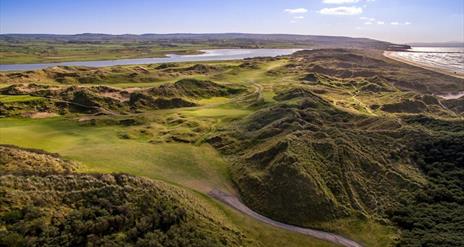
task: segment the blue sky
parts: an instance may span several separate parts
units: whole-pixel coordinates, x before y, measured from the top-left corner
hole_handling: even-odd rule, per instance
[[[118,34],[127,33],[172,33],[179,32],[202,33],[235,32],[262,33],[283,33],[366,37],[400,43],[419,41],[429,42],[442,41],[464,41],[464,0],[458,0],[130,0],[39,0],[0,0],[0,33],[46,33],[71,34],[89,32]]]

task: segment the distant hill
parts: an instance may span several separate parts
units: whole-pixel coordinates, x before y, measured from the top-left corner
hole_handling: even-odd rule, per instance
[[[316,47],[334,47],[357,48],[363,48],[386,49],[391,43],[365,38],[356,38],[337,36],[291,35],[293,34],[259,34],[237,33],[221,33],[213,34],[209,33],[201,34],[182,33],[162,34],[143,34],[139,35],[129,34],[118,35],[91,33],[84,33],[82,34],[68,35],[46,34],[0,34],[0,41],[11,43],[36,41],[49,42],[85,43],[94,42],[98,43],[105,42],[144,42],[167,43],[192,43],[235,44],[238,46],[251,43],[262,44],[287,44],[299,46]]]

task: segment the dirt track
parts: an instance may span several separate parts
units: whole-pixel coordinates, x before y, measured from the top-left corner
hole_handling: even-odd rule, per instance
[[[331,242],[342,246],[349,247],[361,247],[362,245],[354,241],[341,236],[335,234],[322,231],[305,228],[289,225],[275,221],[257,213],[252,210],[242,203],[236,196],[230,195],[217,189],[215,189],[207,193],[212,197],[243,213],[255,219],[270,225],[290,231],[299,233],[317,238],[323,240]]]

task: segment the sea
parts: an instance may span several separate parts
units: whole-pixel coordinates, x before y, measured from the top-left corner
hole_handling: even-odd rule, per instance
[[[407,51],[393,52],[393,56],[419,64],[430,67],[433,67],[448,71],[449,73],[463,76],[464,72],[464,45],[459,47],[413,47]],[[437,95],[446,99],[456,99],[464,96],[464,91],[460,91],[442,95]],[[459,80],[464,80],[464,79],[456,79]]]
[[[425,65],[435,67],[460,74],[464,74],[464,46],[460,47],[413,47],[406,51],[399,52],[395,52],[395,55],[399,57],[416,63]]]

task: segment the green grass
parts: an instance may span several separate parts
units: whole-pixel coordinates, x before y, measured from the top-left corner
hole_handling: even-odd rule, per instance
[[[156,87],[160,85],[165,83],[164,81],[162,82],[156,82],[138,83],[114,83],[98,84],[112,87],[124,89],[129,88],[143,88]],[[85,86],[94,86],[96,85],[87,85]]]
[[[199,117],[218,118],[239,118],[247,115],[252,112],[248,111],[250,110],[240,109],[229,109],[221,107],[216,107],[218,108],[202,108],[190,110],[186,110],[182,111],[184,114],[195,117]]]
[[[61,43],[30,42],[16,43],[17,44],[0,42],[0,57],[2,57],[1,64],[35,63],[50,62],[79,61],[106,60],[118,59],[137,58],[163,57],[167,54],[197,54],[200,49],[211,48],[207,45],[182,44],[176,47],[164,47],[155,43],[140,43],[136,42],[130,43],[103,43],[99,44],[83,43],[79,44]]]
[[[99,172],[103,173],[114,172],[122,172],[172,182],[201,191],[206,192],[215,187],[231,190],[226,164],[214,149],[207,145],[196,146],[189,144],[178,143],[174,144],[166,143],[152,144],[138,140],[128,140],[119,138],[118,134],[126,130],[122,127],[109,126],[105,127],[87,127],[81,126],[75,122],[59,118],[37,120],[27,119],[0,119],[0,130],[1,142],[7,144],[13,144],[24,147],[43,149],[47,151],[60,153],[67,158],[79,161],[83,164],[81,172]]]
[[[214,97],[210,98],[207,98],[198,100],[198,103],[201,105],[220,104],[227,103],[229,100],[229,98],[225,97]]]
[[[262,93],[264,101],[268,103],[272,103],[277,102],[272,98],[277,95],[274,93],[276,92],[270,91],[266,91]]]
[[[394,227],[390,226],[383,225],[372,220],[362,220],[347,218],[321,224],[320,228],[328,231],[335,232],[364,244],[365,246],[369,246],[386,247],[393,246],[393,244],[398,237],[398,232]]]
[[[3,103],[9,103],[24,102],[40,100],[44,99],[41,97],[39,97],[27,95],[0,95],[0,102]]]
[[[207,145],[196,146],[189,144],[152,144],[136,140],[125,140],[118,138],[118,133],[126,129],[122,127],[86,127],[69,120],[59,117],[46,119],[0,119],[0,135],[2,144],[12,144],[24,147],[43,149],[47,151],[59,153],[67,158],[81,162],[80,172],[96,172],[101,173],[122,172],[162,180],[205,193],[215,187],[228,191],[232,190],[226,164],[213,148]],[[249,236],[270,247],[289,246],[334,246],[328,243],[299,234],[290,232],[269,226],[252,219],[201,194],[197,194],[201,196],[212,206],[221,210],[231,222],[241,227]]]

